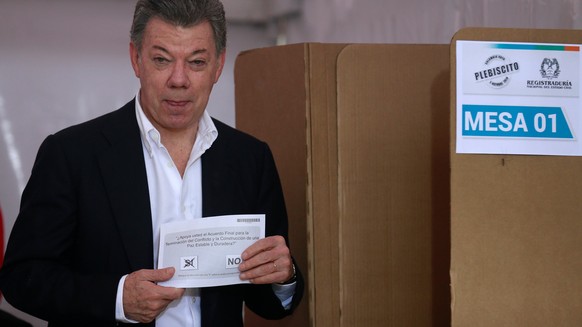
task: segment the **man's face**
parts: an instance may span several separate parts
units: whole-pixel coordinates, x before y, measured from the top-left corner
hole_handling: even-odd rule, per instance
[[[141,83],[140,102],[145,113],[155,127],[162,132],[177,132],[184,131],[190,128],[197,128],[199,119],[206,107],[213,86],[218,80],[224,64],[225,55],[224,51],[217,57],[212,28],[208,21],[188,28],[179,27],[169,24],[158,18],[153,18],[148,23],[145,30],[141,49],[137,49],[133,43],[129,44],[132,66]]]

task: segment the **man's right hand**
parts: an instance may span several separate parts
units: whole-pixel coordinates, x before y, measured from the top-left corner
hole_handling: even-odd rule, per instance
[[[123,307],[126,318],[144,323],[148,323],[152,321],[173,301],[181,297],[184,293],[184,289],[159,286],[155,283],[168,280],[174,275],[175,269],[171,267],[157,270],[140,270],[132,273],[127,276],[124,284],[123,293]]]

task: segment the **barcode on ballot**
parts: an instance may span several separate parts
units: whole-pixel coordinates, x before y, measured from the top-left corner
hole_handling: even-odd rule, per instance
[[[260,222],[260,219],[258,218],[237,218],[237,222],[242,223],[249,223]]]

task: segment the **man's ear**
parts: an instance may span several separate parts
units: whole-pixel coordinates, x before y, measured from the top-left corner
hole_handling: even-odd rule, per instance
[[[226,49],[223,49],[221,53],[218,57],[218,67],[215,74],[214,83],[217,83],[222,72],[225,62],[226,53]]]
[[[129,48],[131,64],[133,68],[136,78],[140,78],[139,60],[140,60],[139,55],[139,51],[133,42],[129,42]]]

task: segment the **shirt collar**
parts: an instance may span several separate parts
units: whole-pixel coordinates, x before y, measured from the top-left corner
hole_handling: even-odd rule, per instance
[[[135,98],[136,116],[141,136],[142,141],[150,157],[153,157],[152,146],[163,147],[160,134],[147,117],[144,112],[140,102],[140,92],[138,91]],[[200,119],[195,143],[193,148],[192,155],[197,150],[196,152],[202,152],[196,156],[199,156],[212,145],[212,143],[218,138],[218,132],[214,123],[211,117],[205,110]]]

